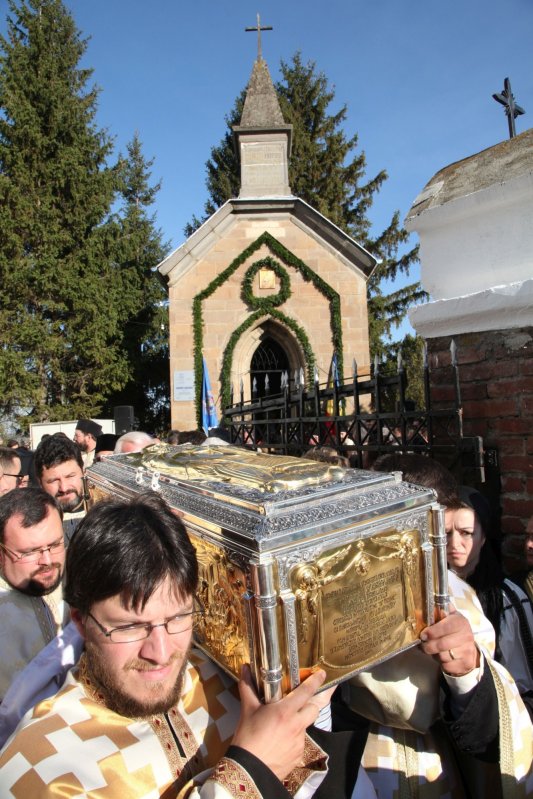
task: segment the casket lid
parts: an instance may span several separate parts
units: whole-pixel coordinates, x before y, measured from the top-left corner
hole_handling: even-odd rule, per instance
[[[270,455],[235,446],[181,446],[155,445],[140,452],[111,456],[88,469],[89,481],[111,496],[130,497],[143,491],[156,490],[192,524],[240,541],[249,549],[263,551],[276,548],[283,544],[307,539],[346,527],[366,523],[370,520],[420,507],[435,502],[435,492],[401,481],[401,475],[342,468],[302,458]]]

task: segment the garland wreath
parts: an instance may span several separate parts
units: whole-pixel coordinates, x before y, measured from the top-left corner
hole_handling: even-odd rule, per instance
[[[276,260],[269,256],[251,264],[246,272],[241,285],[241,297],[255,312],[234,330],[224,352],[221,373],[221,389],[222,407],[229,405],[231,393],[230,376],[234,348],[243,332],[263,316],[267,315],[276,319],[291,329],[298,339],[305,358],[309,382],[313,382],[315,357],[305,330],[296,321],[277,310],[276,306],[282,305],[291,295],[289,275],[284,267]],[[297,269],[305,280],[312,283],[329,302],[333,350],[337,353],[337,359],[339,374],[343,374],[343,356],[340,296],[332,287],[270,234],[266,231],[236,257],[205,289],[193,298],[193,319],[194,359],[197,424],[201,426],[202,399],[201,395],[202,379],[203,326],[202,303],[210,296],[242,265],[264,244],[287,265]],[[253,293],[253,279],[261,268],[271,269],[280,278],[280,291],[265,297],[256,297]]]
[[[278,262],[269,256],[252,264],[246,272],[241,285],[241,299],[251,307],[257,310],[261,310],[267,313],[272,309],[285,303],[291,297],[290,278],[284,267]],[[280,279],[280,288],[279,292],[263,297],[258,297],[253,294],[253,281],[257,272],[263,269],[269,269],[275,273]]]

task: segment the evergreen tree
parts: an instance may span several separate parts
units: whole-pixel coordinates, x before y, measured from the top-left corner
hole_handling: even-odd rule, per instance
[[[329,87],[326,75],[316,70],[315,62],[303,63],[300,54],[296,53],[290,62],[281,62],[282,77],[276,87],[285,121],[293,125],[292,154],[289,167],[289,181],[293,192],[341,228],[381,260],[367,284],[371,355],[382,357],[386,352],[391,331],[404,317],[408,307],[426,296],[417,282],[388,294],[383,293],[383,280],[393,281],[401,274],[406,275],[417,258],[417,248],[402,252],[409,234],[400,226],[399,212],[395,213],[388,227],[378,236],[372,236],[369,214],[374,197],[388,176],[384,169],[369,181],[364,183],[366,163],[364,152],[357,152],[358,137],[347,138],[342,128],[347,119],[347,108],[344,104],[335,114],[328,111],[335,98],[334,90]],[[226,119],[228,130],[219,145],[212,148],[211,157],[207,164],[207,185],[209,196],[204,209],[207,217],[228,199],[238,195],[240,179],[238,159],[234,151],[231,126],[239,123],[245,94],[243,91]],[[184,231],[189,236],[201,222],[195,217]]]
[[[120,349],[120,285],[110,256],[114,246],[112,226],[105,224],[115,194],[116,172],[106,164],[112,148],[110,137],[95,125],[97,89],[87,86],[92,71],[77,66],[87,46],[61,0],[9,0],[8,33],[0,39],[0,326],[3,332],[0,353],[0,413],[22,413],[34,421],[97,414],[107,393],[120,388],[128,378],[128,362]]]
[[[388,349],[385,359],[379,368],[382,375],[394,375],[398,373],[398,361],[400,356],[405,378],[405,399],[416,409],[426,408],[426,401],[424,385],[424,373],[425,343],[423,338],[408,334],[400,341],[394,342]],[[399,392],[395,389],[391,389],[382,396],[382,410],[394,411],[398,409],[400,400]]]
[[[162,243],[162,234],[155,226],[155,218],[146,212],[154,202],[161,183],[150,186],[152,160],[147,161],[143,156],[141,143],[137,133],[127,147],[127,158],[121,159],[119,170],[119,191],[124,203],[116,219],[116,246],[115,257],[121,289],[122,338],[129,365],[129,380],[122,389],[107,398],[106,413],[111,415],[114,405],[133,405],[141,429],[150,431],[169,429],[168,320],[167,291],[154,266],[168,254],[169,246]]]

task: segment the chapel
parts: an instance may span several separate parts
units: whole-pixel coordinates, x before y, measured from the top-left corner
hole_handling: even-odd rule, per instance
[[[302,375],[308,384],[317,377],[324,384],[330,373],[333,355],[348,376],[354,359],[360,371],[369,371],[369,352],[366,283],[376,264],[375,257],[307,203],[292,194],[289,183],[292,127],[284,120],[267,65],[259,51],[248,85],[240,124],[234,127],[234,141],[240,164],[240,194],[226,202],[157,267],[168,282],[172,428],[190,429],[201,425],[202,383],[203,368],[207,369],[219,417],[233,396],[249,398],[280,392],[282,375]]]

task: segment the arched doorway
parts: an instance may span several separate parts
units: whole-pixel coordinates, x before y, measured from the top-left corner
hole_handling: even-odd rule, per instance
[[[266,331],[265,331],[257,348],[252,357],[250,365],[250,390],[254,398],[281,393],[281,379],[284,372],[290,372],[290,365],[289,358],[283,346]]]
[[[274,395],[274,388],[279,392],[282,371],[288,371],[289,379],[293,378],[295,371],[306,367],[303,349],[297,337],[291,329],[273,318],[258,320],[257,324],[244,332],[235,345],[231,361],[231,371],[230,384],[234,387],[235,397],[240,398],[242,390],[244,401],[248,402],[253,398],[264,397],[264,372],[269,371],[269,396]],[[254,375],[253,359],[258,349],[256,372],[263,372],[256,377],[258,391],[257,395],[252,395],[252,390]],[[263,350],[261,345],[269,339],[280,348],[276,350],[272,344]],[[279,375],[273,386],[269,367]]]

